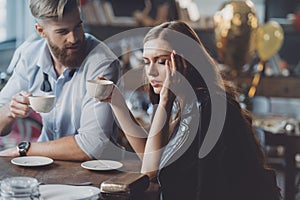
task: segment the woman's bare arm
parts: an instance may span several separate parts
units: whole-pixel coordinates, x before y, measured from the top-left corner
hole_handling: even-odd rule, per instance
[[[142,161],[143,155],[145,148],[146,141],[148,136],[147,132],[137,121],[127,106],[125,100],[123,96],[117,87],[116,86],[109,101],[115,116],[117,119],[121,128],[129,142],[132,147],[138,155]]]

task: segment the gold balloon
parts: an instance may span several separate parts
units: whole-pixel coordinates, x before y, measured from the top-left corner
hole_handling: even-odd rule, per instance
[[[270,57],[277,53],[279,49],[280,49],[283,43],[284,37],[284,33],[282,27],[277,22],[273,21],[269,21],[263,25],[258,28],[257,30],[256,47],[259,58],[263,61],[267,61]]]
[[[230,1],[223,4],[220,10],[215,13],[214,18],[215,30],[214,28],[216,46],[219,58],[225,64],[236,71],[240,71],[242,67],[252,59],[255,52],[255,33],[258,26],[258,20],[256,16],[255,9],[253,2],[249,1]]]

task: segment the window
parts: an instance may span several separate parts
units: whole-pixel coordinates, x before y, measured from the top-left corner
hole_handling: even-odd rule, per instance
[[[19,0],[0,0],[0,42],[11,41],[15,41],[17,46],[20,44],[30,36],[34,31],[34,24],[35,22],[30,12],[29,5],[29,1]]]
[[[7,24],[7,9],[6,11],[7,3],[6,5],[7,0],[0,0],[0,42],[6,40],[7,36],[7,32],[6,28]]]

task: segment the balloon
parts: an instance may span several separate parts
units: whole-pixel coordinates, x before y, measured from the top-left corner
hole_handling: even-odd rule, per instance
[[[258,28],[257,30],[256,47],[259,58],[263,61],[267,61],[269,58],[278,52],[282,45],[284,37],[284,33],[282,27],[277,22],[273,21],[269,21],[263,25]]]
[[[230,1],[223,4],[220,10],[215,13],[214,17],[215,29],[214,28],[216,46],[219,58],[225,64],[236,71],[240,71],[244,65],[252,59],[255,52],[255,38],[256,30],[258,27],[258,20],[256,16],[254,4],[250,1]]]

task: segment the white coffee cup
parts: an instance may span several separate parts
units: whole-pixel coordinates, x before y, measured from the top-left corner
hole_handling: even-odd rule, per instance
[[[53,109],[55,101],[55,96],[53,95],[49,95],[45,96],[30,96],[29,99],[30,107],[37,112],[42,113],[47,113],[51,111]]]
[[[88,95],[97,99],[102,100],[107,98],[111,93],[113,89],[114,85],[112,81],[106,80],[88,80],[86,84],[86,87]]]

